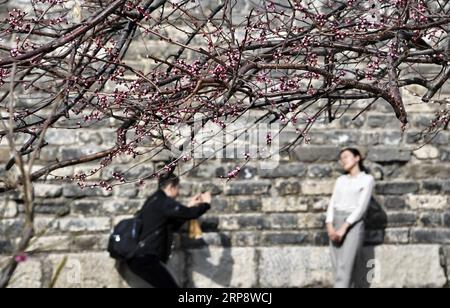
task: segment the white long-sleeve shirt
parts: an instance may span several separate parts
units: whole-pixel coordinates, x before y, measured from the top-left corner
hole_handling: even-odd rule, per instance
[[[373,176],[361,171],[358,175],[354,176],[348,175],[350,174],[340,176],[337,180],[335,185],[333,194],[330,201],[327,213],[326,223],[332,223],[334,218],[335,211],[342,211],[351,213],[345,221],[351,225],[352,225],[361,220],[367,211],[375,184],[375,180]]]

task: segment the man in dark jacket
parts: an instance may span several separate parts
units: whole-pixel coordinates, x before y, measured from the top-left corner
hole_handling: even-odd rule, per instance
[[[184,223],[190,220],[199,218],[210,209],[211,195],[208,193],[194,196],[187,207],[176,201],[180,190],[180,182],[179,178],[172,174],[162,176],[159,180],[159,189],[145,203],[140,213],[143,223],[143,227],[140,240],[146,239],[137,252],[134,258],[128,261],[128,266],[131,271],[154,287],[159,288],[178,288],[178,285],[166,267],[166,265],[171,253],[173,241],[173,233],[179,230]]]

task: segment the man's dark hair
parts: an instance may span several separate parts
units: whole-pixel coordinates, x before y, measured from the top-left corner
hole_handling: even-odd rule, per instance
[[[170,186],[177,187],[175,186],[179,186],[180,182],[180,181],[179,177],[174,174],[175,168],[170,168],[172,169],[165,173],[159,176],[158,181],[158,185],[159,189],[164,189]]]
[[[160,189],[164,189],[170,186],[176,187],[177,186],[180,184],[180,180],[179,177],[173,174],[165,174],[161,176],[160,175],[158,182],[158,186]]]

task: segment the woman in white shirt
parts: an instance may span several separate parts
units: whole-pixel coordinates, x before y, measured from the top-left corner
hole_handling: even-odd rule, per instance
[[[367,211],[375,183],[374,177],[368,174],[363,164],[363,158],[359,150],[352,148],[345,148],[340,153],[340,158],[339,162],[346,173],[337,179],[328,209],[326,221],[328,234],[330,239],[331,256],[333,268],[335,276],[335,288],[347,288],[354,287],[355,283],[355,277],[354,277],[356,261],[363,247],[365,230],[364,221],[364,217]]]

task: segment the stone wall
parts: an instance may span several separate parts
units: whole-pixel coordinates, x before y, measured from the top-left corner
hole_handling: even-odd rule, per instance
[[[427,145],[421,148],[416,135],[428,125],[439,105],[419,104],[417,98],[405,92],[410,121],[407,131],[402,133],[389,105],[380,100],[354,122],[350,120],[358,113],[357,106],[365,106],[366,101],[349,109],[348,113],[331,124],[318,123],[311,135],[311,144],[299,146],[288,153],[283,153],[280,165],[273,171],[262,170],[256,161],[251,162],[242,169],[238,179],[228,182],[219,178],[243,163],[237,160],[212,160],[183,176],[183,199],[207,187],[214,192],[213,210],[202,219],[203,240],[191,241],[182,233],[177,239],[177,248],[170,265],[182,285],[193,287],[298,287],[331,286],[332,280],[324,223],[325,213],[336,178],[341,174],[337,162],[339,148],[348,145],[358,145],[367,149],[367,166],[378,181],[370,210],[365,252],[366,270],[360,277],[370,277],[361,282],[363,286],[382,287],[445,287],[448,283],[447,271],[450,265],[450,161],[449,131],[442,132]],[[155,183],[150,182],[141,188],[133,184],[117,187],[112,191],[81,189],[75,184],[55,180],[53,176],[64,176],[98,167],[98,161],[86,166],[66,168],[53,173],[45,181],[34,184],[37,236],[30,247],[27,262],[21,263],[11,282],[11,287],[49,287],[58,267],[63,268],[55,287],[123,287],[127,286],[116,273],[113,260],[105,252],[109,232],[117,221],[134,213],[155,189]],[[36,169],[51,161],[65,159],[107,148],[115,143],[115,133],[108,123],[100,123],[88,130],[66,129],[78,121],[74,116],[49,131],[46,139],[50,145],[43,150]],[[11,251],[24,223],[23,209],[18,192],[0,195],[0,264]],[[169,156],[164,154],[129,171],[130,179],[150,172]],[[97,178],[109,175],[115,170],[125,170],[137,162],[125,156]],[[282,145],[298,137],[294,130],[288,130],[279,137]],[[4,140],[0,146],[0,162],[3,166],[10,157]],[[132,48],[136,62],[145,66],[138,48]],[[193,161],[180,167],[188,171]]]
[[[205,238],[200,241],[189,241],[183,232],[177,241],[177,251],[172,262],[175,273],[182,284],[188,286],[277,287],[330,286],[332,281],[324,222],[325,213],[335,180],[341,174],[337,162],[339,147],[356,144],[368,149],[367,165],[378,181],[371,206],[366,243],[367,275],[377,274],[371,286],[428,286],[441,287],[447,284],[448,249],[450,245],[450,196],[448,132],[444,132],[428,145],[416,151],[413,136],[434,115],[426,109],[411,109],[411,127],[402,135],[394,118],[380,101],[371,112],[355,123],[348,121],[348,115],[331,125],[333,129],[318,127],[312,135],[311,144],[301,146],[283,156],[279,166],[272,171],[260,169],[256,161],[245,165],[238,179],[228,182],[220,178],[242,162],[230,160],[213,160],[195,169],[183,178],[183,199],[207,187],[214,192],[213,210],[201,220]],[[36,225],[39,232],[45,232],[31,244],[29,260],[20,265],[12,286],[47,286],[62,259],[67,255],[68,261],[56,286],[80,286],[115,287],[124,285],[114,271],[114,263],[105,252],[109,230],[117,221],[135,212],[155,189],[155,182],[150,182],[140,188],[132,184],[116,187],[112,192],[90,189],[81,189],[75,184],[55,181],[50,178],[47,182],[35,184],[36,206]],[[59,129],[49,133],[48,141],[53,145],[48,157],[61,157],[113,142],[111,132],[99,128],[81,132]],[[0,196],[2,211],[0,244],[2,255],[9,253],[23,225],[22,206],[17,193]],[[162,154],[158,160],[135,169],[137,173],[151,171],[167,157]],[[74,173],[79,168],[70,168],[57,172],[61,175]],[[286,132],[281,137],[282,144],[294,137]],[[9,157],[6,148],[2,147],[2,163]],[[125,162],[114,166],[119,169],[130,165]],[[190,169],[188,163],[181,168]]]

